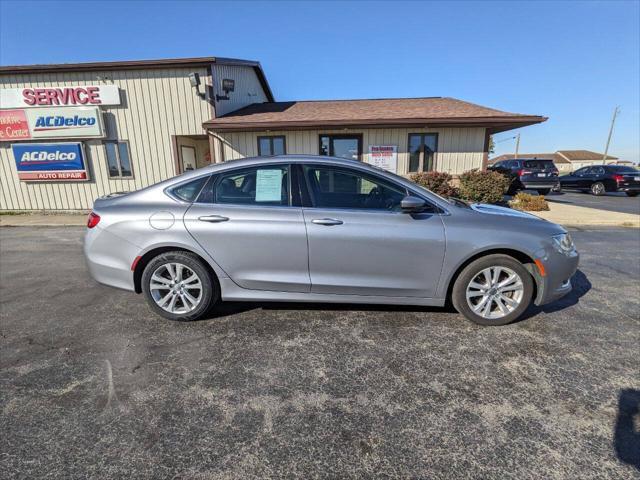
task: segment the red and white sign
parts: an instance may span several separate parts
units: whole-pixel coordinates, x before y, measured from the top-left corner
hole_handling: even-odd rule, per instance
[[[75,181],[83,181],[87,179],[87,175],[86,171],[68,171],[64,172],[19,172],[18,176],[20,180],[33,181],[50,181],[54,180]]]
[[[121,101],[118,87],[114,85],[86,85],[82,86],[58,87],[32,87],[22,88],[0,89],[0,108],[4,109],[11,108],[66,106],[87,106],[120,105]]]
[[[397,173],[397,146],[393,145],[384,145],[380,146],[376,145],[371,145],[369,148],[369,161],[368,163],[382,169],[395,173]]]
[[[11,141],[31,138],[27,117],[24,110],[14,109],[16,110],[0,110],[0,141]]]

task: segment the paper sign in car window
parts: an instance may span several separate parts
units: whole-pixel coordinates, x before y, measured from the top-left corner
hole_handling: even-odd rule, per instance
[[[256,184],[256,191],[255,202],[280,202],[282,197],[282,183],[283,171],[280,169],[260,169],[257,171]]]

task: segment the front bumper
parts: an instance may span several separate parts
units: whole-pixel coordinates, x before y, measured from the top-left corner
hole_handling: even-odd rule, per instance
[[[575,249],[571,254],[567,255],[557,252],[554,248],[550,247],[541,252],[537,259],[541,262],[545,270],[544,277],[537,272],[536,278],[538,289],[534,303],[539,306],[550,303],[568,294],[572,289],[571,279],[577,270],[579,263],[579,254]]]

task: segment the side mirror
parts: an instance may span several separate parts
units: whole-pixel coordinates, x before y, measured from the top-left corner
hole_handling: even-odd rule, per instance
[[[427,204],[423,199],[414,196],[408,195],[403,198],[400,205],[403,212],[406,213],[412,213],[419,212],[424,210]]]

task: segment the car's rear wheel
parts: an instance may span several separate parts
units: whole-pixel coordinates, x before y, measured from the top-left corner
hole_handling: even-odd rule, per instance
[[[206,267],[198,257],[190,252],[174,251],[162,254],[152,259],[145,267],[142,277],[142,287],[149,306],[158,314],[168,319],[186,321],[195,320],[201,318],[219,298],[219,288]]]
[[[625,193],[627,194],[626,195],[630,197],[634,197],[638,196],[638,193],[640,192],[633,192],[629,191]]]
[[[452,292],[452,302],[456,310],[475,323],[486,326],[495,326],[508,324],[516,320],[524,313],[531,303],[534,287],[534,281],[531,275],[521,263],[508,255],[494,254],[477,259],[464,268],[456,280]]]
[[[590,189],[592,194],[596,196],[600,196],[605,194],[606,190],[605,185],[601,182],[596,182],[591,185]]]
[[[548,195],[550,193],[551,189],[550,188],[547,188],[543,189],[537,189],[537,193],[540,195]]]

